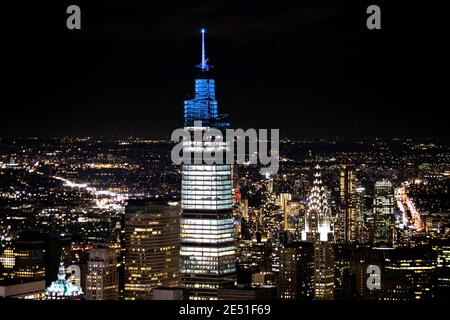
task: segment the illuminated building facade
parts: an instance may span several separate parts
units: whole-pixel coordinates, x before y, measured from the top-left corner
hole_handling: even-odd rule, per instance
[[[432,245],[433,250],[437,253],[437,290],[439,299],[445,299],[450,296],[450,240],[441,240],[435,241]]]
[[[235,261],[235,242],[234,231],[232,182],[233,174],[232,166],[227,164],[222,165],[216,164],[210,165],[200,162],[200,164],[182,164],[182,171],[181,206],[182,211],[181,224],[181,271],[182,283],[189,291],[190,299],[217,299],[217,293],[218,289],[234,283],[236,270]],[[202,29],[202,62],[198,66],[200,72],[195,81],[195,97],[184,102],[184,126],[192,132],[199,131],[204,132],[212,128],[219,129],[227,126],[219,115],[215,98],[215,86],[214,79],[211,79],[205,54],[204,29]],[[205,143],[200,146],[193,146],[204,151]],[[201,120],[201,128],[197,125]],[[189,151],[185,147],[184,152]]]
[[[313,183],[308,199],[308,206],[305,221],[305,228],[302,234],[302,239],[313,242],[314,246],[314,299],[319,300],[332,300],[334,297],[334,257],[333,246],[334,238],[331,226],[331,215],[328,201],[329,196],[322,182],[321,174],[317,165]]]
[[[45,240],[27,240],[17,240],[15,244],[15,274],[17,279],[30,280],[41,280],[45,279],[45,252],[46,244]]]
[[[313,298],[314,294],[314,245],[312,242],[303,241],[292,243],[281,248],[280,253],[280,269],[278,281],[278,298],[284,300],[308,300]]]
[[[436,296],[437,274],[437,253],[427,246],[422,247],[408,248],[398,248],[388,253],[390,253],[385,259],[385,265],[386,271],[391,271],[398,272],[401,276],[401,281],[398,282],[405,284],[406,286],[405,294],[401,297],[404,300],[425,300],[434,299]],[[389,299],[390,295],[384,293],[385,300]],[[382,289],[383,287],[383,277],[382,279]]]
[[[0,254],[0,282],[5,282],[11,279],[15,278],[14,268],[15,266],[15,260],[14,249],[10,243],[6,243],[8,244],[1,244],[1,248],[2,250]]]
[[[86,283],[86,300],[118,300],[119,296],[119,277],[117,267],[117,256],[115,250],[116,249],[104,247],[105,248],[94,248],[90,250],[89,255],[87,276]]]
[[[358,215],[357,204],[356,181],[356,171],[354,167],[350,165],[342,165],[340,168],[340,186],[339,190],[340,208],[338,215],[337,224],[335,232],[336,242],[359,242],[358,235]]]
[[[175,287],[179,285],[179,206],[175,203],[169,203],[162,201],[148,201],[130,200],[125,211],[125,299],[130,300],[151,300],[152,289],[160,285],[168,287]]]
[[[46,244],[45,240],[36,238],[34,234],[30,238],[30,234],[23,234],[22,238],[10,243],[6,244],[0,252],[0,281],[3,280],[16,283],[32,281],[37,281],[45,279],[45,274],[46,270],[45,265],[45,254]]]
[[[374,243],[379,245],[383,244],[391,247],[393,243],[394,223],[394,214],[395,206],[394,191],[392,183],[387,180],[382,180],[375,183],[373,206],[374,235]]]
[[[61,263],[58,272],[58,279],[52,283],[49,287],[47,287],[45,291],[45,295],[47,300],[64,300],[68,299],[73,300],[78,300],[82,298],[83,292],[81,287],[73,285],[71,282],[66,279],[66,271],[63,263]]]

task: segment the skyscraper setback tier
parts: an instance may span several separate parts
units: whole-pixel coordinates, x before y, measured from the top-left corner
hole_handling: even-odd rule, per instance
[[[217,299],[218,289],[234,284],[236,271],[234,226],[232,212],[232,166],[228,164],[222,165],[199,163],[195,164],[183,164],[182,169],[181,207],[182,211],[181,224],[181,272],[182,284],[189,290],[189,299]],[[204,29],[202,29],[202,62],[198,65],[200,73],[195,80],[195,97],[184,102],[184,125],[190,132],[203,131],[213,128],[221,129],[229,125],[222,121],[218,113],[217,102],[215,98],[215,80],[210,78],[209,67],[205,56]],[[201,127],[196,124],[201,121]],[[189,146],[182,151],[188,151]],[[201,148],[206,147],[203,143]]]

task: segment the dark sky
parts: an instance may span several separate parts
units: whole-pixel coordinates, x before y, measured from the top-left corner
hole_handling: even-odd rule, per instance
[[[207,27],[207,54],[214,66],[220,113],[229,113],[233,127],[248,128],[279,128],[282,136],[322,138],[340,136],[345,138],[382,137],[446,137],[448,124],[444,109],[449,107],[448,88],[448,18],[440,2],[426,1],[260,1],[74,1],[13,1],[3,5],[2,19],[7,25],[2,41],[3,78],[0,120],[0,136],[127,135],[168,138],[172,130],[182,125],[183,102],[193,90],[194,66],[200,62],[200,27]],[[71,4],[79,4],[82,12],[82,30],[66,29],[66,7]],[[369,4],[379,4],[382,12],[382,30],[366,29],[366,9]]]

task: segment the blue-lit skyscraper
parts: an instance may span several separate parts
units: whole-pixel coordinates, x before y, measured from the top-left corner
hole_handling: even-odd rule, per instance
[[[217,299],[217,292],[219,288],[225,287],[233,284],[235,280],[235,245],[234,228],[232,212],[232,166],[228,164],[220,164],[209,165],[203,163],[199,164],[182,164],[182,187],[181,248],[181,268],[182,284],[189,289],[189,299]],[[218,129],[225,128],[228,124],[222,121],[222,117],[218,113],[217,101],[215,99],[215,83],[210,74],[210,67],[205,56],[205,30],[202,28],[202,60],[198,67],[199,73],[195,80],[195,97],[184,102],[184,126],[191,131],[205,131],[212,128]],[[201,121],[201,128],[197,121]],[[204,144],[199,148],[205,148]]]

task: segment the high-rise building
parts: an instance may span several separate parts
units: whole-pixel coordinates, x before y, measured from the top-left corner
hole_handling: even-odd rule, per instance
[[[105,247],[92,248],[89,253],[88,267],[86,283],[86,300],[118,300],[119,296],[119,277],[117,267],[117,256],[114,248]]]
[[[125,238],[124,242],[125,250],[125,299],[132,300],[151,300],[152,289],[160,285],[168,287],[175,287],[179,285],[179,206],[175,203],[169,203],[162,201],[130,200],[127,205],[125,212]]]
[[[288,300],[305,300],[312,299],[314,295],[314,245],[312,242],[302,241],[291,243],[280,249],[280,269],[278,281],[278,295],[279,299]]]
[[[390,246],[393,244],[394,222],[394,212],[395,208],[394,191],[392,183],[387,180],[376,181],[374,190],[373,209],[374,237],[374,243],[378,245],[382,244]]]
[[[308,206],[305,219],[305,228],[302,234],[302,239],[313,242],[314,246],[314,299],[321,300],[332,300],[334,296],[334,258],[333,245],[334,239],[331,224],[331,212],[328,201],[329,197],[328,193],[323,185],[319,166],[316,166],[316,171],[314,175],[313,185],[308,198]]]
[[[232,189],[232,165],[226,164],[206,164],[200,158],[200,164],[182,164],[182,198],[181,205],[182,209],[181,226],[181,271],[182,283],[189,291],[190,299],[217,299],[218,288],[226,287],[234,283],[236,270],[234,224],[232,209],[233,204]],[[211,129],[221,129],[227,126],[218,114],[217,102],[215,98],[215,81],[211,78],[210,69],[205,56],[205,30],[202,28],[202,59],[198,67],[200,72],[195,80],[195,97],[184,102],[184,126],[191,132],[205,132]],[[204,150],[206,144],[202,142],[201,146],[192,144],[184,148],[183,153],[199,149]]]
[[[4,280],[10,283],[18,283],[43,280],[45,277],[46,268],[45,267],[45,259],[46,243],[41,234],[30,232],[24,232],[19,235],[19,238],[14,241],[9,242],[0,247],[0,281]]]
[[[290,213],[289,208],[289,202],[291,201],[292,197],[293,196],[289,193],[280,193],[278,199],[279,205],[280,203],[280,208],[283,214],[284,219],[284,223],[283,230],[286,231],[288,230],[289,224],[289,217]]]
[[[340,186],[339,190],[340,208],[338,215],[337,226],[335,232],[336,242],[359,242],[358,235],[358,223],[357,225],[358,218],[356,184],[356,169],[351,165],[342,165],[340,168]]]
[[[433,241],[432,246],[433,250],[436,252],[437,256],[437,298],[444,300],[450,296],[450,239],[444,240],[437,240]]]
[[[356,239],[355,243],[369,243],[370,238],[370,234],[368,226],[366,222],[367,213],[366,202],[366,189],[360,186],[356,188],[356,226],[357,232]]]
[[[414,248],[397,248],[389,252],[390,253],[385,260],[385,267],[387,271],[394,271],[399,273],[401,277],[399,282],[406,284],[405,289],[405,293],[400,297],[394,295],[395,299],[410,300],[425,300],[434,299],[436,296],[437,270],[437,253],[428,246],[419,246]],[[392,296],[393,292],[384,292],[385,301]],[[380,282],[383,290],[383,275]]]

